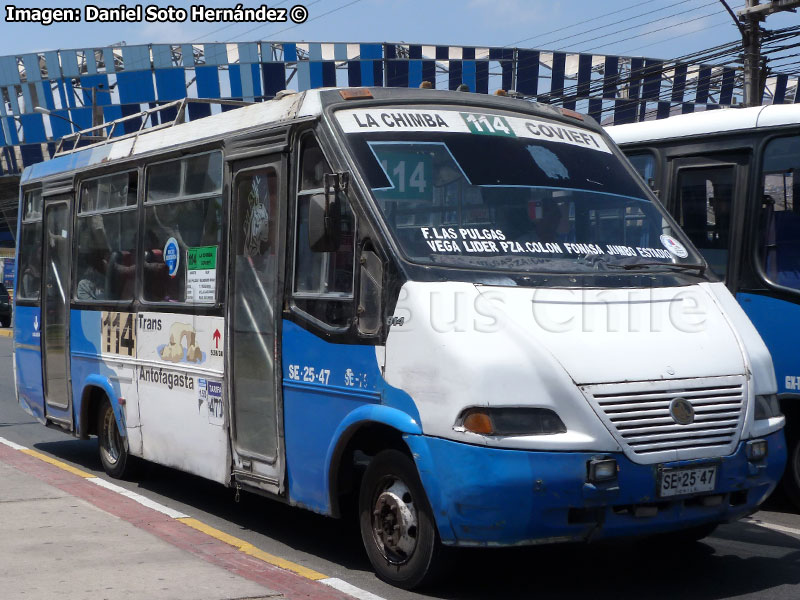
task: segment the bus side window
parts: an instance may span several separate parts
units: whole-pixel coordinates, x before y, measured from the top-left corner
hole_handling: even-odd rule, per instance
[[[341,211],[338,250],[331,252],[315,252],[309,244],[308,224],[309,202],[312,195],[324,191],[323,175],[332,172],[316,139],[310,134],[302,139],[298,175],[297,209],[295,238],[294,291],[295,306],[330,325],[345,326],[352,316],[347,309],[352,309],[355,232],[355,220],[348,202],[344,202]]]
[[[222,152],[214,151],[150,165],[147,172],[143,258],[143,300],[151,302],[214,304],[217,300],[216,290],[219,284],[218,272],[224,261],[220,253],[223,231],[222,177],[223,173]],[[204,260],[214,263],[213,278],[204,272],[210,269],[200,267]]]
[[[730,242],[730,229],[733,197],[734,167],[712,167],[710,168],[684,169],[679,172],[678,184],[680,224],[692,242],[702,253],[715,273],[724,278],[726,274]]]
[[[655,158],[653,154],[649,153],[643,153],[641,154],[632,154],[627,156],[633,167],[637,171],[644,181],[651,189],[655,190]]]
[[[136,266],[137,210],[138,173],[131,171],[101,177],[85,181],[81,184],[79,212],[77,222],[76,285],[75,296],[78,301],[109,300],[114,301],[133,301]]]
[[[18,288],[16,298],[26,300],[37,300],[40,294],[41,284],[42,242],[42,197],[41,190],[34,190],[25,193],[25,198],[22,218],[21,233],[19,245]]]
[[[768,279],[780,285],[800,290],[800,206],[794,201],[800,194],[800,136],[776,138],[769,142],[765,150],[762,169],[763,177],[762,253],[763,267]]]

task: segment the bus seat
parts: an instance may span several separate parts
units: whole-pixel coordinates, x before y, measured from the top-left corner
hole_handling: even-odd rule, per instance
[[[113,251],[108,260],[108,265],[106,269],[105,286],[105,297],[110,300],[127,299],[133,297],[133,285],[135,274],[135,270],[130,267],[131,258],[130,252],[118,251]],[[127,265],[125,254],[127,254]]]
[[[160,249],[147,249],[144,254],[145,262],[144,267],[145,295],[149,301],[159,301],[164,299],[169,277],[168,278],[167,267],[163,258],[163,251]],[[157,289],[158,293],[154,294]]]

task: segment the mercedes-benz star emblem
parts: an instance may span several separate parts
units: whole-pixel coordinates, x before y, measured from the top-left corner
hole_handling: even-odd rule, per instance
[[[690,402],[683,398],[679,397],[673,399],[669,407],[669,411],[671,416],[676,423],[682,425],[687,425],[694,422],[695,412],[693,407]]]

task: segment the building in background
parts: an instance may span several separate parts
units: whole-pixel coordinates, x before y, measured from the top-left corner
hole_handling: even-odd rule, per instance
[[[734,66],[687,61],[572,53],[502,47],[493,48],[391,43],[325,43],[251,42],[241,43],[121,45],[109,47],[49,51],[0,58],[0,246],[14,247],[19,177],[25,166],[52,158],[62,137],[92,125],[92,112],[107,122],[182,98],[222,98],[257,102],[270,99],[283,88],[302,90],[332,86],[375,86],[416,87],[429,80],[435,89],[455,89],[465,84],[471,92],[490,93],[501,87],[527,99],[554,104],[587,113],[603,123],[622,123],[741,104],[742,72]],[[779,74],[766,80],[764,103],[800,102],[798,79]],[[188,108],[190,120],[230,107],[192,103]],[[115,137],[137,130],[142,122],[132,118],[114,132]]]

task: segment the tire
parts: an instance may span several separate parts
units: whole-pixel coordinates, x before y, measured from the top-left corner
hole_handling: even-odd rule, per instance
[[[4,328],[6,328],[10,326],[11,322],[11,317],[2,317],[4,318],[0,318],[0,325]]]
[[[693,544],[711,535],[716,529],[719,523],[710,523],[672,532],[662,534],[657,537],[658,541],[669,546],[684,546]]]
[[[800,511],[800,436],[787,437],[788,447],[787,464],[782,480],[782,486],[789,499],[797,510]]]
[[[100,406],[97,417],[98,444],[100,460],[106,473],[113,478],[120,479],[132,476],[135,469],[135,458],[129,455],[128,438],[120,435],[112,407],[108,400],[104,400]]]
[[[396,450],[386,450],[377,454],[370,462],[362,479],[359,497],[359,521],[362,540],[371,563],[379,578],[395,586],[405,589],[413,589],[433,582],[443,570],[445,550],[439,540],[433,515],[414,463],[406,454]]]

